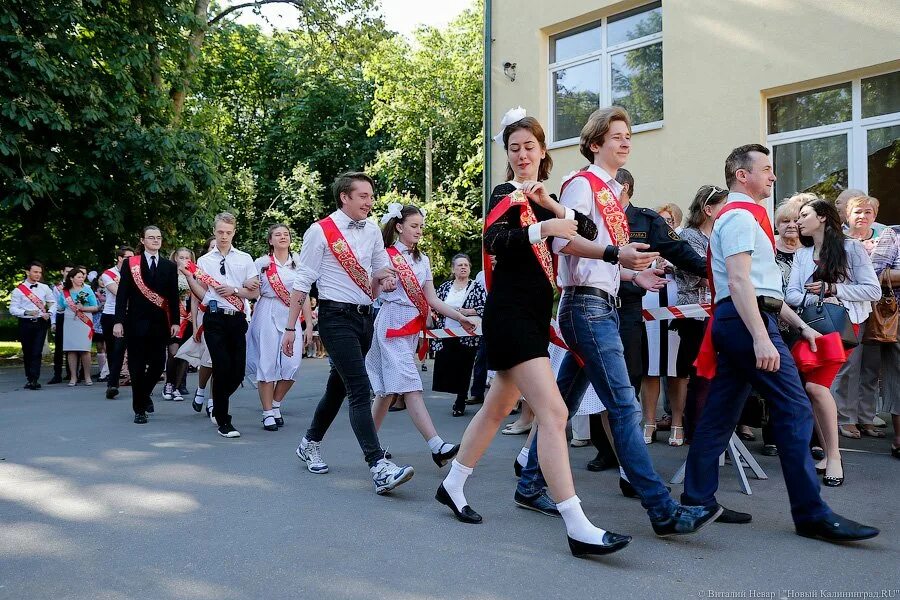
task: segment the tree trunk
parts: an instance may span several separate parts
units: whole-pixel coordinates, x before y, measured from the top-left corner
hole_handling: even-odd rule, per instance
[[[186,96],[190,86],[191,76],[199,58],[201,49],[208,27],[208,11],[210,0],[195,0],[194,11],[194,22],[191,28],[188,40],[188,50],[182,64],[181,75],[172,92],[172,98],[175,116],[173,121],[177,124],[180,120],[184,107]]]
[[[432,179],[433,149],[433,144],[432,129],[429,128],[426,140],[425,153],[425,202],[430,203],[432,199],[433,187]]]

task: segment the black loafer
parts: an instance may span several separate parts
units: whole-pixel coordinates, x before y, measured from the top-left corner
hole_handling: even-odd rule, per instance
[[[651,524],[657,536],[664,537],[693,534],[712,522],[720,516],[724,510],[721,506],[707,507],[678,505],[672,515],[664,519],[652,520]]]
[[[603,555],[610,554],[622,549],[628,545],[632,539],[632,536],[618,534],[610,532],[605,532],[602,539],[602,544],[593,544],[580,541],[567,536],[570,549],[574,557],[582,557],[592,555]]]
[[[817,446],[813,446],[810,450],[811,455],[815,461],[819,461],[825,458],[826,456],[824,449]]]
[[[514,497],[514,501],[517,506],[525,509],[534,511],[547,516],[561,517],[560,513],[556,505],[544,491],[530,497],[522,494],[516,490]]]
[[[480,524],[483,518],[468,505],[463,506],[462,509],[457,509],[452,499],[441,483],[435,495],[435,499],[439,502],[451,508],[456,518],[462,522],[472,524]]]
[[[880,532],[877,528],[866,526],[836,514],[813,522],[795,524],[796,532],[800,536],[832,542],[848,542],[866,540],[876,537]]]
[[[148,419],[147,415],[143,413],[138,413],[140,414],[135,414],[134,421],[135,424],[146,424],[148,423]]]
[[[119,391],[117,387],[107,387],[106,393],[106,398],[111,400],[116,398],[119,393]]]
[[[450,449],[445,452],[432,453],[432,457],[435,464],[440,468],[442,467],[452,460],[457,454],[460,448],[460,444],[455,444]]]
[[[275,420],[276,425],[280,428],[284,427],[284,419],[281,417],[276,417]]]
[[[587,463],[586,467],[588,471],[597,472],[616,467],[616,469],[619,465],[616,459],[605,456],[599,456]]]
[[[744,524],[752,522],[752,515],[748,513],[745,513],[721,507],[723,512],[716,518],[716,522],[730,524]]]
[[[829,487],[837,487],[841,486],[844,482],[844,477],[823,476],[823,482],[824,486]]]
[[[776,445],[770,444],[765,444],[760,452],[763,456],[778,456],[778,450]]]
[[[146,412],[151,414],[155,412],[154,404],[153,404],[152,400],[147,402]]]

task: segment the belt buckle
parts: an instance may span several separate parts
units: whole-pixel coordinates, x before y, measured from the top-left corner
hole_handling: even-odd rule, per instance
[[[616,295],[617,296],[612,296],[613,302],[612,301],[613,306],[617,309],[621,307],[621,299],[620,297]]]
[[[357,304],[356,309],[357,313],[365,316],[369,314],[370,314],[370,306],[366,305],[361,305]]]

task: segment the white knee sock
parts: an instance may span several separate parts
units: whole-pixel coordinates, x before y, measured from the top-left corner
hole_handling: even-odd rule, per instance
[[[573,496],[561,502],[557,503],[557,507],[565,523],[568,535],[574,539],[584,542],[594,544],[602,544],[605,530],[594,526],[585,515],[581,507],[581,503],[577,495]]]
[[[518,455],[516,460],[522,467],[526,466],[530,452],[530,447],[523,447]]]
[[[443,486],[451,498],[458,509],[461,509],[468,504],[465,498],[463,490],[466,481],[468,477],[473,471],[473,469],[462,464],[454,459],[451,464],[451,470],[443,481]]]
[[[445,444],[441,437],[437,435],[427,441],[427,444],[434,455],[440,452]]]

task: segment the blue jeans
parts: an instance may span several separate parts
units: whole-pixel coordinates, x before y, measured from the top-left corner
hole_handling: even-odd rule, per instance
[[[641,501],[651,520],[666,518],[672,514],[677,504],[670,496],[663,482],[654,469],[644,442],[641,427],[642,412],[627,372],[616,309],[605,300],[596,296],[566,293],[560,302],[558,317],[563,337],[571,351],[565,358],[558,373],[557,383],[571,414],[575,412],[589,381],[607,409],[615,445],[626,475],[641,497]],[[522,494],[534,495],[537,484],[544,482],[539,477],[536,444],[533,444],[518,489]],[[584,361],[584,368],[579,365],[572,353],[579,355]]]
[[[732,303],[726,302],[716,307],[712,335],[718,354],[717,368],[689,450],[682,502],[686,504],[711,506],[716,504],[715,493],[718,486],[718,458],[727,446],[752,387],[761,393],[769,402],[774,441],[777,446],[795,524],[830,516],[831,510],[821,498],[819,485],[808,446],[813,427],[813,416],[810,402],[799,377],[796,365],[777,327],[777,319],[771,314],[762,313],[771,340],[780,355],[780,369],[776,372],[765,372],[757,369],[752,337]]]

